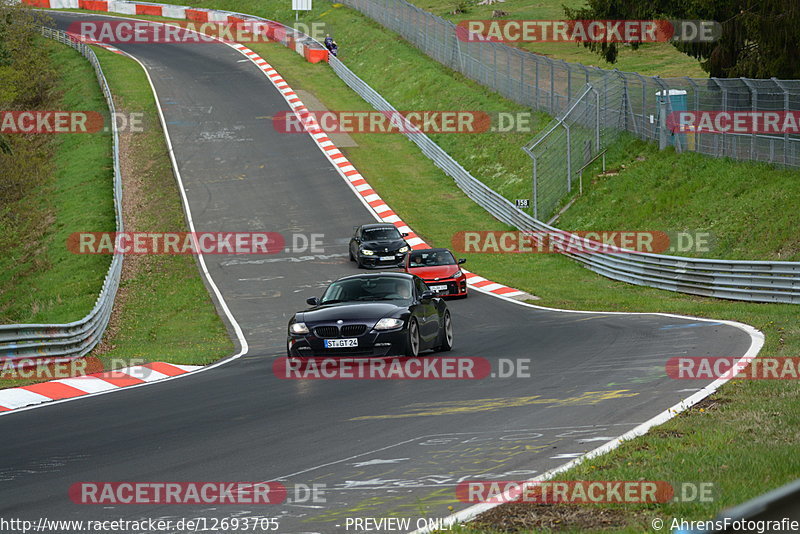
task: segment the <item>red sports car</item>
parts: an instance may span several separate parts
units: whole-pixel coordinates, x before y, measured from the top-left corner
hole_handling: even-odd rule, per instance
[[[467,285],[466,276],[458,266],[465,263],[465,259],[456,260],[450,251],[444,248],[432,248],[430,249],[412,250],[406,257],[404,264],[404,271],[416,275],[423,279],[431,291],[440,297],[467,297]]]

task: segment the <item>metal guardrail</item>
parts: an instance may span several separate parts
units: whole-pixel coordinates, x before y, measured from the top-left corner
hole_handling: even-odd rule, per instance
[[[688,258],[645,253],[624,252],[605,254],[574,253],[566,251],[566,255],[604,276],[629,283],[696,295],[759,302],[800,303],[800,262],[743,261]],[[0,359],[15,361],[29,359],[61,361],[80,357],[88,353],[100,340],[110,317],[119,284],[123,257],[115,254],[105,280],[102,290],[92,311],[81,320],[66,324],[38,324],[0,325]],[[405,134],[473,200],[502,222],[527,232],[565,233],[534,218],[516,208],[510,201],[475,178],[439,146],[420,131]],[[379,111],[397,112],[393,106],[335,57],[331,57],[329,62],[334,71],[347,85]],[[107,83],[95,54],[87,45],[73,41],[66,33],[44,28],[42,34],[77,49],[92,63],[112,114],[116,111]],[[114,196],[116,212],[117,231],[123,231],[121,208],[122,191],[119,167],[118,132],[114,124]],[[273,21],[235,12],[218,11],[252,20]],[[319,44],[314,39],[286,26],[296,37]],[[592,246],[592,242],[575,236],[575,239]]]
[[[604,253],[576,253],[563,252],[591,270],[609,278],[634,284],[701,296],[759,302],[800,303],[800,262],[747,261],[703,259],[634,252]],[[447,153],[423,133],[413,132],[404,134],[419,147],[426,156],[451,177],[465,194],[499,220],[523,231],[534,233],[567,233],[536,219],[516,208],[510,201],[475,178]],[[328,61],[336,74],[352,89],[379,111],[396,112],[395,108],[337,58],[331,57]],[[598,244],[574,235],[574,242],[585,243],[585,250],[597,249]]]
[[[706,521],[704,526],[705,530],[672,530],[680,534],[704,534],[731,533],[747,531],[754,532],[796,532],[798,523],[800,523],[800,478],[783,486],[763,494],[735,507],[724,510],[713,519]]]
[[[800,262],[784,262],[702,259],[625,251],[617,253],[564,253],[593,271],[606,277],[628,283],[695,295],[745,301],[800,304]],[[517,209],[510,201],[475,178],[446,152],[423,133],[411,130],[405,134],[474,201],[501,221],[525,232],[568,233],[551,226]],[[331,56],[328,61],[335,73],[352,89],[379,111],[398,112],[393,106],[336,57]],[[625,98],[613,98],[619,94],[619,80],[610,80],[605,75],[596,87],[604,87],[598,98],[604,105],[609,104],[609,95],[614,104],[608,107],[612,115],[616,112],[620,121],[627,123],[633,109],[629,90],[625,90]],[[372,0],[344,0],[348,4],[369,4],[376,8],[364,13],[375,19],[381,13]],[[554,114],[560,111],[568,111],[570,99],[558,99],[556,93],[551,91],[551,102],[561,102],[564,108],[553,108]],[[235,12],[215,10],[220,13],[238,16],[248,19],[275,23],[267,19]],[[587,251],[597,247],[597,243],[574,235],[573,241],[584,243]],[[418,25],[413,42],[418,45],[428,42],[428,37],[420,38],[423,32]],[[420,24],[426,19],[422,14],[439,19],[415,7],[410,6],[421,14],[409,22]],[[575,97],[586,92],[586,86],[574,84]],[[614,135],[605,126],[599,131],[602,137]],[[659,90],[669,89],[664,82],[656,78]],[[404,0],[377,0],[387,4],[401,2],[408,5]],[[299,37],[305,34],[286,26]],[[659,109],[663,112],[665,100],[661,99]],[[588,71],[610,72],[582,67]],[[442,61],[442,56],[433,55],[434,59]],[[531,54],[514,49],[514,53]],[[551,90],[556,86],[551,77]],[[318,43],[309,36],[304,37],[310,41]],[[647,121],[641,119],[642,129]],[[508,80],[508,86],[517,86]],[[624,102],[620,110],[618,101]],[[661,134],[654,128],[654,135]],[[620,71],[612,71],[618,77]],[[457,39],[453,30],[452,39]],[[800,80],[797,85],[800,93]]]
[[[24,324],[0,325],[0,359],[4,365],[13,367],[30,365],[34,361],[38,363],[68,361],[84,356],[92,350],[100,340],[110,318],[117,290],[119,286],[123,260],[123,254],[114,254],[99,295],[92,310],[80,320],[64,324]],[[116,112],[111,93],[101,67],[93,50],[85,44],[71,39],[66,33],[48,28],[42,28],[42,35],[74,48],[84,56],[93,66],[107,103],[112,119]],[[118,133],[116,121],[112,120],[114,181],[114,196],[116,227],[117,232],[124,231],[122,212],[122,187],[119,163],[118,142]]]

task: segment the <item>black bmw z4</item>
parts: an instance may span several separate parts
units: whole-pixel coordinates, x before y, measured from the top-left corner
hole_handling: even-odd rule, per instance
[[[384,272],[347,276],[331,283],[321,298],[313,297],[306,300],[313,308],[295,313],[288,325],[287,353],[290,358],[316,357],[375,357],[401,355],[415,357],[424,350],[449,351],[453,344],[453,330],[451,316],[446,303],[431,292],[421,278],[407,273]]]

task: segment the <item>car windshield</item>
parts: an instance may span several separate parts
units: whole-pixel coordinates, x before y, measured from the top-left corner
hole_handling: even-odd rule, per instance
[[[422,267],[448,265],[455,265],[456,262],[452,254],[449,251],[444,250],[440,251],[418,251],[411,255],[409,259],[409,267]]]
[[[334,282],[329,286],[321,300],[322,304],[338,302],[397,300],[410,300],[412,296],[412,281],[404,278],[384,276],[373,276],[360,278],[350,278]]]
[[[377,228],[363,228],[363,238],[368,241],[389,240],[396,240],[401,238],[400,232],[395,227],[381,227]]]

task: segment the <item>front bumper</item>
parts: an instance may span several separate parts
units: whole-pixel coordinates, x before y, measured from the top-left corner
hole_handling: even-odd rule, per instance
[[[368,268],[395,267],[401,265],[404,261],[407,253],[385,253],[381,254],[377,253],[373,255],[363,255],[359,250],[358,258],[361,265]],[[389,260],[381,260],[381,258],[391,256],[393,258]]]
[[[424,280],[428,287],[447,285],[447,290],[444,292],[436,292],[436,297],[463,297],[467,296],[467,286],[466,277],[463,278],[438,280]]]
[[[287,341],[287,352],[289,357],[301,358],[306,357],[378,357],[405,354],[406,333],[405,327],[396,330],[386,331],[380,331],[370,330],[360,336],[354,336],[358,341],[358,347],[334,348],[325,348],[323,339],[340,339],[342,338],[321,338],[312,333],[300,335],[289,334]]]

